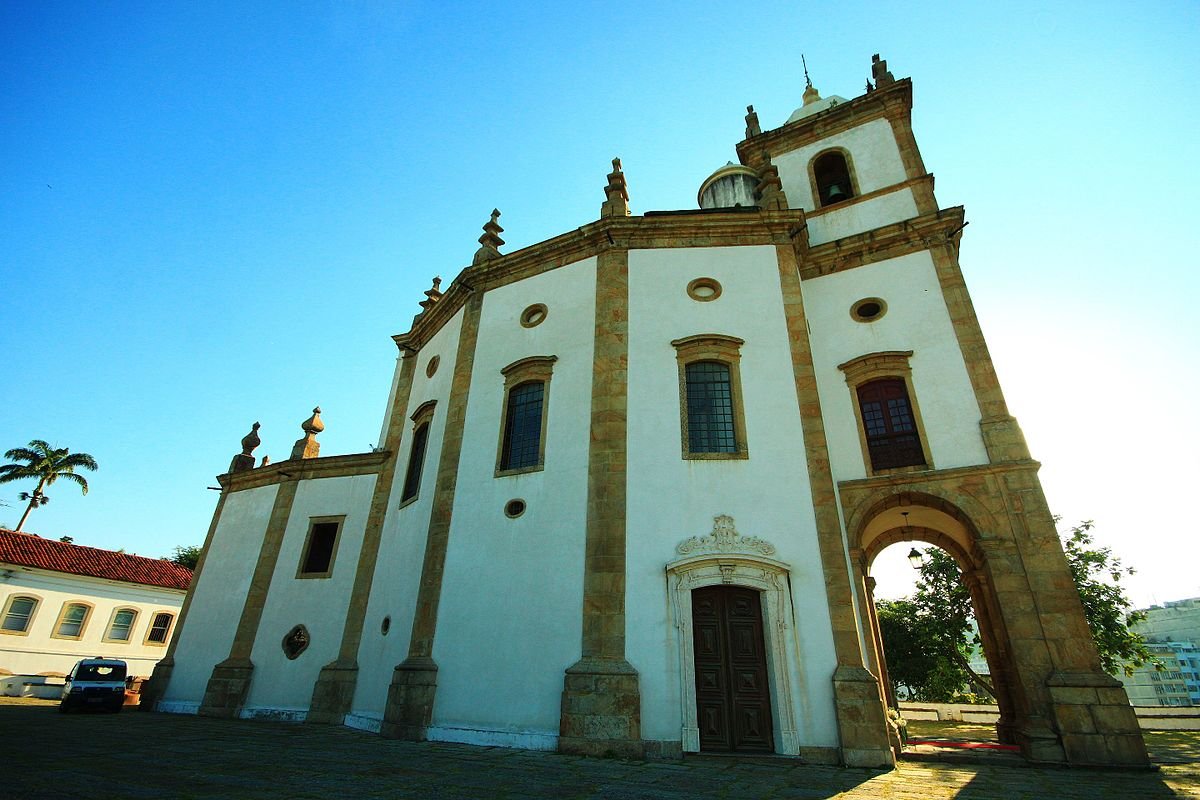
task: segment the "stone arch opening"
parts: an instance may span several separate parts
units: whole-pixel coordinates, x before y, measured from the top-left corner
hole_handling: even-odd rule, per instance
[[[887,668],[886,649],[875,608],[874,594],[875,583],[871,570],[877,556],[888,547],[900,543],[920,543],[939,548],[950,556],[958,566],[963,583],[968,590],[1000,716],[995,728],[998,741],[1005,744],[1020,744],[1019,720],[1027,715],[1027,704],[1020,695],[1019,682],[1014,679],[1013,648],[1000,611],[985,550],[980,546],[980,531],[972,518],[956,505],[943,498],[916,492],[894,495],[873,505],[858,520],[853,551],[857,555],[856,578],[867,601],[861,609],[871,657],[889,706],[897,706]]]

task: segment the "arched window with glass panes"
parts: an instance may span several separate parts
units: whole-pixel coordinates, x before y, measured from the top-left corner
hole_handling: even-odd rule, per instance
[[[496,472],[497,476],[514,473],[540,470],[544,467],[546,444],[546,424],[549,390],[556,356],[531,356],[514,362],[501,370],[504,379],[504,402]]]
[[[872,469],[879,470],[910,466],[920,466],[926,463],[915,417],[905,381],[901,378],[882,378],[858,385],[857,394]]]

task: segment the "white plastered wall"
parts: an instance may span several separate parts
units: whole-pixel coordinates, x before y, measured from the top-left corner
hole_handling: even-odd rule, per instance
[[[185,591],[126,583],[12,565],[0,565],[0,609],[4,609],[12,595],[34,597],[38,602],[27,631],[23,634],[0,633],[0,667],[18,675],[35,675],[45,672],[68,673],[79,658],[95,656],[125,660],[131,676],[149,676],[166,651],[165,645],[146,644],[145,639],[156,612],[168,612],[177,619]],[[64,606],[69,603],[83,603],[91,606],[80,639],[55,638],[53,634]],[[126,642],[104,641],[114,613],[119,608],[134,608],[138,613]]]
[[[710,534],[717,514],[731,515],[741,535],[763,538],[779,548],[773,558],[788,564],[794,603],[787,647],[794,714],[800,746],[831,746],[838,744],[831,678],[836,665],[785,318],[774,246],[632,251],[630,257],[627,567],[627,655],[640,675],[643,739],[681,740],[679,662],[670,625],[665,565],[678,558],[675,547],[686,538]],[[680,404],[675,339],[699,333],[719,333],[743,338],[740,365],[748,460],[686,460],[681,457]],[[718,300],[700,303],[687,297],[686,285],[697,277],[714,277],[724,288]],[[780,702],[777,676],[772,676],[773,701]]]
[[[911,350],[912,382],[934,466],[941,469],[988,463],[979,427],[980,413],[929,252],[925,251],[805,281],[802,285],[818,385],[834,476],[837,481],[866,477],[867,471],[854,409],[855,400],[838,365],[873,352]],[[873,323],[859,323],[850,318],[851,305],[867,297],[879,297],[887,303],[887,314]]]
[[[406,417],[388,502],[358,656],[359,671],[349,724],[377,731],[385,709],[387,692],[394,669],[407,655],[440,456],[444,439],[446,415],[464,313],[461,309],[434,335],[418,354],[407,407],[400,412]],[[435,403],[417,498],[400,507],[400,499],[411,450],[413,426],[411,414],[430,399]],[[435,355],[441,359],[433,377],[426,376],[427,364]],[[383,633],[383,621],[389,619],[388,633]]]
[[[256,673],[244,705],[243,716],[306,710],[310,704],[313,688],[322,667],[337,657],[376,475],[363,475],[300,481],[294,499],[251,654]],[[334,556],[332,572],[328,578],[296,578],[311,518],[345,515]],[[308,629],[310,644],[297,659],[289,660],[282,649],[283,637],[298,623]]]
[[[170,682],[159,705],[162,710],[195,712],[199,707],[214,665],[227,658],[243,608],[278,488],[272,485],[232,493],[227,497],[205,559],[204,568],[194,589],[188,616],[180,632],[174,658],[175,663]]]
[[[810,213],[820,209],[808,164],[817,155],[829,149],[839,148],[848,151],[858,196],[903,183],[907,177],[897,143],[890,124],[884,119],[876,119],[856,127],[773,157],[790,207],[801,208]],[[898,187],[895,193],[857,203],[831,208],[809,219],[809,242],[815,245],[917,216],[916,206],[910,189]]]
[[[545,749],[556,747],[564,670],[579,658],[595,305],[596,258],[590,258],[489,291],[484,298],[464,433],[433,655],[440,669],[430,739]],[[557,356],[546,398],[544,471],[495,477],[504,395],[503,367],[528,356]],[[531,329],[519,325],[520,312],[535,302],[547,305],[546,320]],[[507,501],[522,498],[527,506],[523,515],[512,520],[503,513]]]

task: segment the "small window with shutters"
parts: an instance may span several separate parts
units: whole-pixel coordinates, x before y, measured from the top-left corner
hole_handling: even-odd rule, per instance
[[[138,613],[136,609],[130,608],[118,608],[114,612],[103,640],[107,642],[115,642],[126,643],[131,640],[131,635],[137,619]]]
[[[31,596],[12,595],[6,602],[0,627],[0,633],[12,635],[27,635],[39,603],[39,599]]]
[[[81,638],[91,609],[90,605],[84,603],[72,602],[64,605],[52,636],[54,638],[77,640]]]
[[[153,617],[146,638],[145,643],[149,645],[156,645],[163,646],[167,644],[172,623],[174,619],[174,615],[168,612],[156,612]]]

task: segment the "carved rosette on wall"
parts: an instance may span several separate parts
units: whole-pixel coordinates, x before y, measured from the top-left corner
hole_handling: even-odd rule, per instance
[[[695,689],[695,671],[691,593],[695,589],[718,584],[731,584],[757,589],[761,595],[765,643],[767,651],[768,671],[771,677],[773,715],[777,725],[776,752],[789,755],[797,755],[800,747],[791,674],[798,655],[795,633],[789,623],[793,616],[788,564],[772,558],[776,553],[775,546],[762,538],[739,534],[731,515],[715,515],[713,530],[707,535],[689,537],[676,546],[677,558],[666,565],[669,598],[678,656],[682,747],[685,752],[699,752],[699,726]]]
[[[285,654],[289,660],[294,660],[306,650],[310,643],[311,639],[306,627],[302,624],[298,624],[292,628],[284,638],[282,642],[282,646]]]

